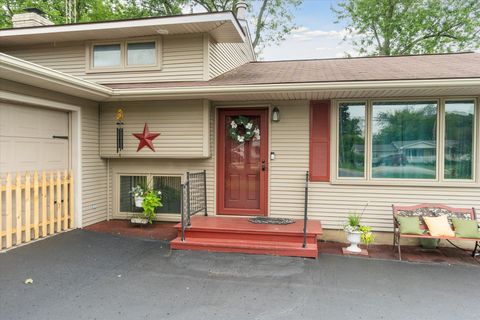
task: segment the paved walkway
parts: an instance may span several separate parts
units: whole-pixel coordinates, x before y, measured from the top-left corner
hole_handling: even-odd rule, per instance
[[[63,319],[180,319],[184,320],[221,319],[399,319],[478,319],[480,314],[479,291],[480,268],[473,266],[452,266],[376,260],[323,255],[317,260],[295,258],[190,252],[170,252],[161,242],[119,237],[112,235],[78,230],[63,234],[0,254],[0,319]],[[26,278],[32,278],[34,282],[30,285],[23,284]]]

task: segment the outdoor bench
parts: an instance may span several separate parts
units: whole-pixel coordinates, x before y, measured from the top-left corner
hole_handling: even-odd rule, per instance
[[[420,205],[406,206],[398,206],[392,205],[394,234],[393,241],[393,251],[397,246],[399,260],[402,260],[400,242],[401,238],[413,238],[436,239],[442,239],[446,240],[455,247],[461,249],[450,241],[454,240],[475,241],[475,245],[472,253],[472,257],[475,257],[480,254],[477,249],[480,251],[480,238],[466,238],[454,236],[434,236],[430,235],[428,228],[424,221],[423,217],[437,217],[447,215],[449,223],[453,231],[452,222],[452,218],[457,218],[467,220],[472,220],[476,221],[476,214],[474,208],[455,208],[440,204],[418,204]],[[418,216],[420,223],[420,229],[424,231],[424,234],[402,234],[400,231],[400,225],[398,219],[399,216],[412,217]]]

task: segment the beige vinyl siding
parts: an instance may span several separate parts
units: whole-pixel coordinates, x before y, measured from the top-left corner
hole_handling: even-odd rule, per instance
[[[127,83],[173,81],[196,81],[204,79],[204,55],[203,34],[188,35],[162,36],[160,40],[161,46],[161,70],[129,71],[93,73],[86,73],[86,43],[82,42],[53,44],[48,46],[44,45],[1,49],[5,53],[40,65],[85,79],[101,83]]]
[[[215,139],[214,135],[215,129],[214,124],[215,120],[215,116],[214,112],[210,112],[209,119],[209,143],[208,145],[210,157],[205,159],[109,159],[110,174],[109,199],[110,204],[109,213],[109,218],[129,218],[131,215],[119,214],[118,209],[119,200],[117,195],[119,191],[117,181],[119,174],[139,174],[146,173],[150,174],[183,175],[187,172],[196,172],[206,170],[207,178],[207,204],[209,215],[213,215],[215,211],[215,163],[214,144]],[[180,216],[172,215],[165,215],[164,217],[178,220]]]
[[[254,60],[254,58],[249,42],[241,43],[217,43],[211,38],[209,38],[208,48],[209,52],[209,70],[208,75],[210,79],[214,78],[239,66]]]
[[[124,149],[119,156],[116,151],[116,128],[115,111],[119,107],[119,103],[108,103],[103,105],[101,109],[101,128],[100,135],[101,147],[100,152],[103,157],[112,157],[143,158],[147,157],[162,158],[203,158],[209,156],[208,130],[209,124],[209,103],[201,100],[190,100],[188,101],[155,101],[125,102],[121,104],[125,114],[124,125]],[[151,132],[161,134],[153,140],[155,152],[146,147],[137,152],[139,140],[132,133],[142,133],[146,122]]]
[[[82,144],[81,148],[82,152],[82,192],[83,202],[82,206],[83,214],[83,227],[100,221],[106,220],[107,216],[107,171],[106,160],[102,159],[99,154],[99,110],[98,106],[82,107]]]
[[[82,193],[83,227],[106,219],[107,215],[106,209],[107,205],[106,189],[107,183],[106,161],[99,157],[99,112],[97,103],[90,101],[30,86],[4,80],[0,80],[0,87],[4,90],[33,97],[60,102],[80,107],[81,117],[81,144],[82,178],[81,176]]]
[[[324,227],[338,229],[342,227],[349,212],[353,211],[360,212],[365,204],[369,203],[363,218],[364,223],[372,226],[377,231],[392,231],[391,204],[408,205],[423,203],[443,203],[449,205],[461,207],[474,207],[480,213],[480,186],[477,184],[471,187],[443,187],[439,186],[417,187],[410,185],[406,182],[404,186],[358,185],[337,185],[329,183],[309,182],[309,217],[321,220]],[[274,106],[279,106],[281,113],[281,122],[271,124],[271,151],[276,152],[276,160],[270,162],[270,215],[275,216],[288,216],[301,217],[303,213],[304,193],[304,175],[309,165],[309,103],[305,102],[275,102]]]

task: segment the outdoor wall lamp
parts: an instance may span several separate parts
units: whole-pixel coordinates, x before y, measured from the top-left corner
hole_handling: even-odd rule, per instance
[[[280,111],[278,107],[274,107],[272,111],[272,122],[279,122],[280,120]]]

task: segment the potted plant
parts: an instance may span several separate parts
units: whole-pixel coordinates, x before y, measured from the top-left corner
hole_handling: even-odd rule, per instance
[[[365,209],[368,203],[363,210],[361,215],[354,213],[349,214],[346,225],[344,226],[344,230],[347,235],[347,239],[350,243],[350,246],[345,249],[349,252],[356,253],[361,253],[362,251],[358,245],[361,243],[368,245],[374,242],[375,237],[371,230],[371,227],[367,226],[361,224],[361,218]]]
[[[134,198],[135,206],[139,208],[142,207],[143,199],[144,201],[145,189],[140,185],[135,185],[130,192]]]
[[[161,202],[161,191],[156,191],[152,189],[146,189],[143,195],[141,206],[143,208],[143,212],[134,217],[131,218],[131,222],[135,224],[142,224],[140,225],[152,224],[155,217],[155,208],[163,206]]]

